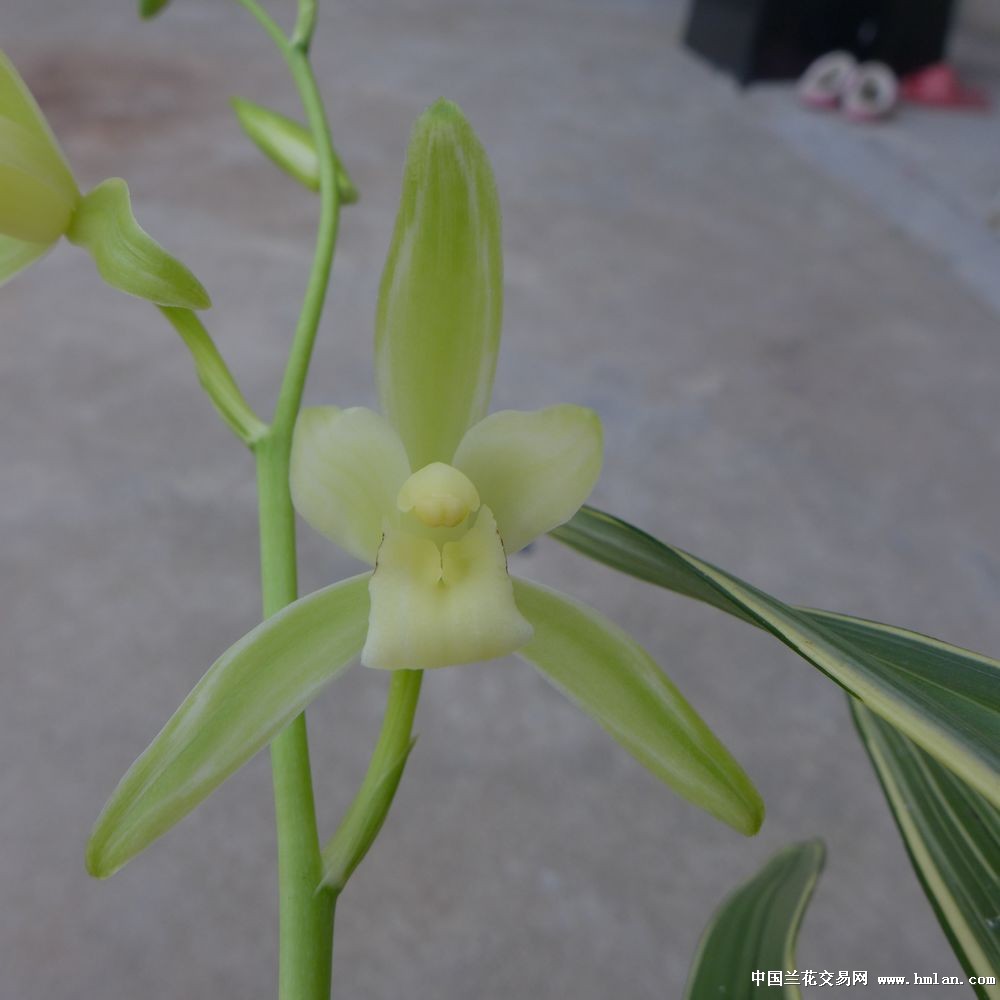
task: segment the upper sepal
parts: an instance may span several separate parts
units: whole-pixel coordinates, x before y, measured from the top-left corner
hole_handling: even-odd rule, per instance
[[[120,290],[161,305],[199,310],[209,308],[211,301],[203,286],[185,265],[168,253],[141,228],[133,215],[128,188],[124,180],[113,178],[103,182],[82,198],[66,234],[69,240],[88,249],[94,257],[100,275],[108,284]]]
[[[449,462],[465,430],[485,415],[490,398],[500,337],[502,309],[501,219],[494,180],[486,154],[458,106],[440,99],[417,120],[410,140],[395,230],[380,286],[375,333],[376,380],[383,411],[400,433],[414,469],[436,461]]]

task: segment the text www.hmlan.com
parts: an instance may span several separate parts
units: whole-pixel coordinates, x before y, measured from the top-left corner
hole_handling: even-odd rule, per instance
[[[929,975],[914,974],[913,979],[903,976],[876,976],[876,982],[880,985],[963,985],[967,983],[971,985],[996,985],[996,977],[972,977],[967,981],[959,977],[948,975],[940,976],[936,973]]]

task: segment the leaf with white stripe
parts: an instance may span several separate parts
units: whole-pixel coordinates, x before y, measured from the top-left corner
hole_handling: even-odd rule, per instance
[[[850,698],[854,720],[880,780],[914,868],[943,929],[968,977],[995,977],[1000,969],[1000,811],[913,743],[855,700]],[[980,1000],[999,1000],[1000,985],[972,985]]]
[[[795,944],[801,921],[823,866],[825,853],[822,841],[813,840],[788,847],[778,853],[754,876],[731,895],[716,911],[704,933],[693,963],[684,1000],[758,1000],[762,997],[780,996],[784,1000],[800,1000],[801,992],[796,984],[784,982],[784,972],[796,969]],[[779,971],[783,972],[781,985],[756,984],[753,980],[753,972]]]
[[[916,633],[848,616],[788,605],[689,553],[666,544],[608,514],[584,506],[571,521],[552,532],[553,536],[595,559],[644,580],[707,603],[771,633],[927,751],[995,805],[1000,807],[1000,662]]]

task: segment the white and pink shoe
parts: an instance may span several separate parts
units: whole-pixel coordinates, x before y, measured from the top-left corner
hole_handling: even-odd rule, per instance
[[[888,117],[896,107],[899,99],[899,85],[897,77],[886,64],[879,62],[866,62],[859,65],[848,82],[841,99],[841,107],[847,118],[859,122],[874,122]]]
[[[810,108],[831,110],[839,107],[843,96],[858,68],[857,62],[852,54],[846,51],[834,51],[821,57],[811,64],[802,77],[798,85],[799,99]]]

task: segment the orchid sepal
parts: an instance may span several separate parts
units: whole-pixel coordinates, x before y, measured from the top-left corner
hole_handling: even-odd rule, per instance
[[[684,797],[746,836],[756,834],[764,819],[764,802],[749,777],[643,648],[626,633],[592,609],[552,589],[515,578],[514,591],[518,606],[534,628],[534,636],[517,654],[538,669],[544,677],[598,723],[644,767]]]
[[[442,99],[430,107],[415,124],[408,149],[401,198],[393,237],[381,282],[376,317],[375,348],[376,383],[383,412],[400,433],[414,470],[436,461],[449,462],[466,429],[487,414],[500,340],[502,312],[502,267],[500,210],[491,168],[481,144],[458,106]]]

